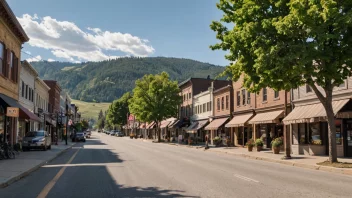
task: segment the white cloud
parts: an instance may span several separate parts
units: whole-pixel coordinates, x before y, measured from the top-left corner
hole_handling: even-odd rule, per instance
[[[55,60],[54,59],[50,59],[50,58],[46,61],[51,62],[55,62]]]
[[[73,23],[68,21],[59,21],[48,16],[41,18],[39,18],[36,14],[32,16],[28,14],[25,14],[21,17],[17,18],[30,38],[29,44],[34,47],[38,47],[50,50],[56,57],[66,59],[72,61],[97,61],[118,58],[118,56],[109,56],[103,52],[106,50],[124,52],[125,55],[140,56],[145,57],[155,52],[154,48],[150,45],[148,45],[149,41],[146,39],[142,39],[127,33],[104,31],[98,28],[87,28],[88,31],[84,31]]]
[[[31,52],[29,51],[24,51],[25,53],[31,55]]]
[[[41,59],[43,58],[39,55],[31,58],[25,59],[29,62],[35,62],[43,60]]]

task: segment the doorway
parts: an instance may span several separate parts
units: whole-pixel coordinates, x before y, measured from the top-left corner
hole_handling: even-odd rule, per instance
[[[345,147],[346,154],[344,155],[347,157],[352,157],[352,120],[346,120],[345,127],[345,144],[343,145],[347,145]]]

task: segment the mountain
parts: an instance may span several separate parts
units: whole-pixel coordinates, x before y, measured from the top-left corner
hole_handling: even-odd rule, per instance
[[[140,78],[147,74],[156,74],[165,71],[169,74],[171,79],[176,80],[180,82],[191,77],[207,78],[208,74],[213,79],[225,69],[223,67],[188,59],[175,58],[157,57],[138,58],[134,57],[126,57],[117,59],[98,62],[75,63],[65,62],[51,62],[43,61],[30,63],[37,71],[42,79],[46,79],[57,80],[63,89],[74,99],[90,102],[92,101],[103,102],[110,102],[122,96],[125,92],[130,91],[134,88],[135,80]]]

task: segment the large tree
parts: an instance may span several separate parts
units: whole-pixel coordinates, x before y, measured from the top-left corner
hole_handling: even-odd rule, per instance
[[[225,72],[235,80],[239,79],[240,75],[244,73],[244,86],[250,90],[256,92],[265,87],[270,87],[276,90],[288,90],[307,84],[312,88],[326,111],[328,125],[329,147],[329,162],[337,162],[334,116],[332,105],[332,96],[333,88],[341,84],[347,77],[351,76],[352,45],[352,1],[340,0],[240,0],[220,0],[217,6],[224,14],[220,21],[213,21],[210,27],[217,33],[216,37],[220,42],[210,47],[214,50],[219,49],[229,51],[225,58],[231,61]],[[323,91],[319,91],[318,86],[322,87]]]
[[[126,92],[122,97],[117,100],[113,101],[113,102],[110,106],[107,112],[106,118],[109,123],[113,126],[117,125],[122,126],[126,124],[127,124],[127,117],[129,112],[128,101],[131,97],[132,97],[130,92]]]
[[[161,121],[167,118],[173,117],[177,115],[178,107],[181,103],[182,99],[179,94],[180,90],[179,90],[177,81],[171,81],[168,74],[165,71],[160,74],[152,75],[145,75],[142,79],[136,80],[135,87],[133,91],[133,97],[129,101],[129,108],[131,113],[136,116],[137,119],[143,122],[150,122],[154,121],[156,125],[158,137],[158,142],[160,142],[160,125]]]

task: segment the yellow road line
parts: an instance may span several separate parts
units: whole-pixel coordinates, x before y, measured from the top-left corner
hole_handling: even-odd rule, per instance
[[[38,198],[45,198],[61,176],[62,176],[64,172],[67,167],[65,166],[66,167],[62,167],[60,170],[52,180],[45,186],[37,197]],[[74,153],[73,157],[72,155],[71,157],[66,164],[70,164],[73,160],[77,154],[80,149],[79,149]]]

